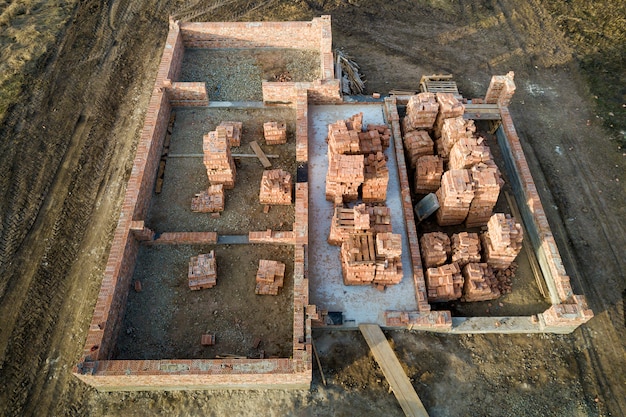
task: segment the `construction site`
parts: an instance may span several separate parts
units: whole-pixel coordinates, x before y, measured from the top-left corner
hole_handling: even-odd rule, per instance
[[[588,345],[576,339],[607,312],[581,281],[581,273],[561,224],[554,221],[555,196],[546,192],[546,177],[537,174],[536,156],[524,142],[527,134],[516,126],[518,113],[510,110],[519,95],[528,100],[528,81],[513,67],[486,68],[479,87],[464,88],[466,75],[459,71],[413,73],[412,81],[394,88],[366,89],[358,63],[337,46],[334,16],[321,14],[306,21],[188,21],[184,15],[170,16],[153,78],[145,79],[149,94],[137,106],[137,136],[118,192],[120,205],[99,253],[103,266],[90,272],[93,298],[82,301],[84,316],[74,362],[65,362],[66,377],[76,393],[62,400],[76,414],[104,415],[117,396],[180,396],[209,391],[217,398],[239,392],[248,399],[234,408],[247,416],[246,401],[271,409],[271,398],[308,403],[306,415],[313,415],[316,402],[331,403],[352,392],[387,392],[387,397],[371,409],[378,413],[391,407],[390,415],[459,415],[441,402],[445,389],[433,380],[439,369],[457,370],[529,345],[520,363],[514,353],[509,360],[540,376],[510,383],[541,398],[532,384],[558,384],[559,378],[596,366],[593,382],[586,375],[556,404],[550,396],[536,413],[526,410],[532,395],[517,404],[513,397],[502,414],[482,410],[491,415],[577,415],[607,415],[620,408],[621,400],[608,400],[606,375],[597,373],[605,359],[593,355],[591,365],[560,352],[546,380],[540,375],[553,350],[588,354]],[[21,409],[37,414],[32,392]],[[507,359],[494,359],[493,376],[501,372]],[[450,347],[457,342],[470,347],[471,354]],[[549,341],[535,352],[536,338]],[[608,355],[623,360],[618,348]],[[420,366],[420,356],[435,355]],[[284,415],[300,415],[296,408]]]

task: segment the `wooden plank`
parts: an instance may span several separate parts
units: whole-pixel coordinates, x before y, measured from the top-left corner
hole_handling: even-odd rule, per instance
[[[372,352],[374,357],[381,368],[406,416],[415,417],[428,417],[428,414],[412,385],[409,379],[379,326],[375,324],[360,324],[359,328],[367,342]]]
[[[264,168],[268,168],[272,166],[271,162],[269,160],[256,141],[251,141],[250,145],[252,149],[262,164]]]

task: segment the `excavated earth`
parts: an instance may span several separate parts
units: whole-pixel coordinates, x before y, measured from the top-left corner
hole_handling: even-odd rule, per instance
[[[402,416],[402,412],[359,332],[314,331],[314,336],[327,384],[323,384],[316,366],[311,391],[255,391],[99,393],[71,376],[71,367],[79,360],[100,282],[168,26],[168,16],[194,21],[269,20],[307,20],[322,14],[332,14],[334,43],[358,63],[367,79],[367,93],[386,93],[391,89],[417,89],[420,74],[453,73],[465,98],[484,95],[491,75],[515,71],[517,90],[510,109],[575,291],[586,296],[596,317],[570,335],[448,335],[399,331],[386,333],[430,416],[626,416],[625,285],[626,154],[620,147],[626,103],[623,39],[606,48],[607,35],[624,33],[624,3],[616,1],[597,2],[604,12],[584,13],[582,1],[496,0],[446,2],[439,0],[400,2],[353,0],[246,1],[120,0],[72,2],[17,0],[0,3],[0,69],[19,68],[2,79],[0,152],[0,416],[84,415],[101,416],[181,415]]]

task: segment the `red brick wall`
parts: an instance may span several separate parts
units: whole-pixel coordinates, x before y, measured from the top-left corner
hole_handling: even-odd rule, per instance
[[[267,104],[285,104],[296,105],[298,98],[298,91],[302,89],[308,91],[308,102],[314,104],[340,104],[343,100],[340,91],[340,85],[339,80],[331,79],[329,80],[320,80],[312,82],[269,82],[265,81],[262,83],[263,101]]]
[[[167,83],[166,81],[166,90],[172,107],[183,106],[181,107],[194,106],[207,106],[209,102],[208,95],[206,89],[206,84],[203,82],[177,82]]]

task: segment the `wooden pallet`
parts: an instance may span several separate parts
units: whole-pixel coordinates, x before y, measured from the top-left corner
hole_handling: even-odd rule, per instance
[[[420,80],[420,89],[422,92],[441,93],[452,93],[456,99],[462,99],[462,97],[458,90],[456,82],[452,80],[452,75],[448,74],[434,74],[436,75],[422,76]]]

